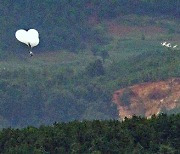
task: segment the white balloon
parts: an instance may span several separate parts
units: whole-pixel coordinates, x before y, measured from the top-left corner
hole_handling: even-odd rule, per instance
[[[23,43],[27,44],[28,46],[31,45],[29,46],[34,47],[38,45],[39,43],[39,34],[37,30],[33,29],[29,29],[28,31],[21,29],[15,32],[17,33],[15,35],[17,39],[18,40]]]
[[[16,31],[15,36],[17,39],[19,41],[28,45],[28,36],[27,31],[23,30],[24,29],[19,29],[21,30]]]
[[[37,46],[39,43],[39,38],[30,38],[29,41],[30,46],[33,47]]]
[[[34,37],[39,37],[39,34],[37,30],[33,29],[29,29],[28,32],[28,34]]]

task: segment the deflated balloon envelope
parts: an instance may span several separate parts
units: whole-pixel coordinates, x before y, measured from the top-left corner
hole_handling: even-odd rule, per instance
[[[34,47],[38,45],[39,43],[39,34],[37,30],[33,29],[28,30],[28,31],[21,29],[17,31],[16,31],[15,35],[17,39],[18,40],[23,43],[27,44],[28,45],[30,44],[31,47]]]

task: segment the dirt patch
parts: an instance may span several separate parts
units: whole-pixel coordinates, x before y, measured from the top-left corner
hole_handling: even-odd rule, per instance
[[[130,26],[121,24],[117,24],[116,22],[107,21],[109,22],[106,23],[110,34],[113,35],[121,37],[123,36],[127,36],[133,33],[141,33],[147,35],[153,35],[159,33],[165,33],[166,31],[166,30],[160,27],[156,26],[142,26],[144,27],[138,26]]]
[[[164,109],[169,110],[173,109],[177,107],[179,102],[180,102],[180,78],[174,78],[164,81],[154,82],[144,83],[128,87],[128,91],[132,92],[130,94],[129,92],[127,96],[127,88],[121,89],[115,92],[113,96],[113,102],[117,104],[118,109],[120,118],[123,119],[126,117],[131,117],[135,114],[136,115],[142,115],[148,117],[152,116],[153,114],[157,115],[158,114]],[[123,101],[127,101],[125,106]],[[125,96],[127,97],[123,99],[119,99],[124,97]]]

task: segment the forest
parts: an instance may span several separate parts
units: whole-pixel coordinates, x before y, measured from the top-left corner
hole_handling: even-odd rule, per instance
[[[26,128],[20,129],[14,129],[10,128],[4,129],[0,132],[0,153],[4,154],[25,153],[36,153],[40,154],[49,153],[53,154],[60,153],[91,153],[95,154],[112,153],[119,153],[126,154],[130,153],[135,154],[150,154],[154,153],[165,154],[178,154],[180,151],[180,147],[179,143],[180,137],[179,130],[180,124],[179,117],[180,119],[180,114],[167,116],[166,114],[161,114],[158,116],[154,116],[150,119],[135,116],[131,119],[126,119],[122,122],[115,120],[111,120],[101,121],[97,120],[89,121],[75,121],[67,123],[55,123],[50,126],[43,126],[43,125],[38,128],[30,126]]]
[[[75,120],[106,120],[119,119],[116,105],[112,101],[112,95],[115,90],[139,83],[163,80],[168,78],[180,76],[180,55],[179,51],[175,52],[170,51],[161,47],[159,43],[166,39],[171,41],[178,42],[179,26],[180,2],[177,0],[92,0],[78,0],[74,1],[70,0],[38,0],[34,1],[22,0],[11,1],[11,0],[1,1],[0,8],[0,66],[0,128],[23,128],[29,126],[39,127],[41,125],[50,125],[56,122],[71,122]],[[166,33],[156,36],[148,36],[142,32],[123,37],[116,37],[108,32],[107,22],[118,22],[123,23],[125,27],[141,26],[144,27],[153,25],[165,29]],[[21,28],[25,29],[36,28],[40,34],[40,45],[34,49],[35,55],[31,60],[26,54],[27,49],[14,38],[15,31]],[[179,113],[179,108],[170,112],[172,113]],[[92,18],[96,20],[92,24]]]

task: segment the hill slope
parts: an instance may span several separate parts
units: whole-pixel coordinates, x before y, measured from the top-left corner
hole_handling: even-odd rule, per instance
[[[114,91],[130,86],[141,83],[159,81],[180,76],[180,56],[179,51],[170,51],[160,45],[161,41],[167,41],[172,43],[173,45],[179,42],[180,38],[179,34],[179,21],[177,13],[180,9],[174,5],[175,1],[166,0],[164,4],[170,12],[164,13],[161,5],[161,1],[156,2],[124,0],[123,1],[115,0],[112,4],[110,0],[98,1],[59,1],[39,0],[33,3],[26,1],[18,0],[13,3],[10,1],[4,1],[0,7],[1,16],[0,45],[0,127],[24,127],[28,125],[38,126],[42,124],[51,124],[56,121],[66,121],[89,119],[118,119],[117,109],[111,100]],[[36,28],[40,33],[40,45],[33,50],[36,55],[32,58],[28,57],[28,52],[25,46],[20,46],[14,36],[15,31],[20,28]],[[146,12],[144,16],[140,15],[141,11]]]
[[[134,115],[139,115],[147,117],[151,117],[153,115],[157,115],[161,113],[162,112],[167,112],[170,110],[180,107],[180,78],[173,78],[168,80],[156,82],[140,83],[142,84],[132,86],[116,91],[113,96],[113,100],[117,105],[117,106],[119,113],[120,118],[123,119],[126,117],[131,117]]]

